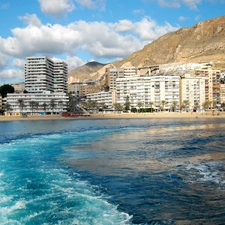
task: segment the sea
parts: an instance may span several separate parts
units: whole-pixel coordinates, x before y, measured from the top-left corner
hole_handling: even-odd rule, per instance
[[[211,118],[154,119],[150,118],[135,118],[95,119],[87,118],[56,120],[38,120],[8,121],[0,122],[0,225],[130,225],[134,224],[143,225],[173,225],[195,224],[214,225],[225,224],[225,119],[218,117]]]

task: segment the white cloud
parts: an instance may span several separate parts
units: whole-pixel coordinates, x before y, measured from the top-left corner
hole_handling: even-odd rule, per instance
[[[69,70],[81,65],[84,64],[83,60],[85,61],[91,58],[95,60],[111,62],[119,58],[123,58],[144,47],[144,45],[151,42],[164,34],[178,29],[180,27],[174,27],[167,23],[160,25],[155,21],[148,17],[142,19],[141,21],[135,22],[128,20],[122,20],[115,23],[76,21],[65,26],[58,24],[42,24],[36,15],[26,15],[20,18],[28,24],[26,27],[20,28],[19,27],[12,29],[12,36],[5,38],[0,37],[0,58],[4,59],[0,62],[0,67],[6,68],[8,62],[6,59],[8,56],[12,63],[11,66],[16,66],[21,68],[24,63],[22,59],[24,59],[28,56],[41,55],[45,55],[49,57],[58,57],[62,58],[67,55],[66,60],[69,66]],[[81,59],[81,51],[83,55],[88,55],[88,59],[86,58]],[[7,73],[10,77],[13,74]]]
[[[197,10],[197,4],[200,4],[202,0],[158,0],[159,5],[164,6],[162,7],[167,7],[178,8],[182,5],[180,4],[184,4],[186,5],[190,8],[194,10]]]
[[[75,8],[75,7],[72,0],[38,0],[40,4],[42,12],[49,15],[58,17],[60,16],[64,16],[69,12],[73,11]]]
[[[40,27],[42,24],[40,20],[36,15],[37,14],[27,14],[24,16],[20,16],[19,19],[21,20],[27,25]]]
[[[179,21],[185,21],[189,18],[187,17],[181,16],[177,19],[179,19]]]
[[[26,60],[21,59],[17,59],[17,58],[13,60],[12,65],[15,67],[22,69],[24,69],[25,61]]]
[[[84,7],[91,9],[97,8],[101,10],[104,10],[105,8],[105,4],[106,0],[76,0],[77,3]]]
[[[4,54],[3,55],[0,51],[0,69],[3,68],[5,68],[8,64],[10,57]]]
[[[137,33],[142,40],[149,43],[156,39],[165,34],[176,30],[180,28],[178,27],[174,27],[168,23],[167,22],[162,26],[158,25],[157,22],[147,17],[138,22],[134,23],[134,29],[135,33]]]
[[[24,70],[8,69],[0,71],[0,78],[1,84],[6,84],[14,82],[23,82],[24,80]]]
[[[86,63],[80,58],[76,56],[67,56],[65,60],[66,61],[68,65],[68,69],[69,71],[78,67],[82,66],[82,65]]]
[[[128,20],[121,20],[116,23],[114,25],[113,23],[115,31],[118,32],[125,32],[129,31],[133,29],[133,25],[132,21]]]

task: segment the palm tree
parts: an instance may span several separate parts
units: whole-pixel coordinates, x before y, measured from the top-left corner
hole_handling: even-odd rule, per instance
[[[40,102],[35,102],[35,106],[34,104],[35,107],[34,107],[36,111],[38,111],[39,103]]]
[[[63,101],[61,99],[59,102],[58,100],[59,112],[60,113],[62,113],[63,109]]]
[[[120,103],[115,103],[114,105],[115,111],[122,111],[123,109],[123,108]]]
[[[185,112],[187,112],[187,108],[189,105],[189,101],[187,100],[183,100],[182,107],[183,108],[185,109]]]
[[[8,112],[12,111],[11,105],[8,103],[7,103],[3,105],[3,110],[7,112],[8,115]]]
[[[33,116],[33,112],[35,108],[35,101],[30,101],[29,103],[31,110]]]
[[[55,101],[54,99],[51,99],[50,103],[50,107],[53,114],[54,112],[54,110],[56,106]]]
[[[150,108],[151,108],[151,112],[152,112],[152,108],[154,104],[154,102],[149,102]]]
[[[172,111],[175,112],[177,108],[178,102],[177,101],[173,101],[171,105]]]
[[[140,111],[140,110],[143,106],[143,102],[138,102],[137,105],[139,109],[139,113]]]
[[[18,99],[18,101],[20,109],[20,112],[22,115],[23,111],[24,106],[25,108],[24,100],[22,99]]]
[[[161,101],[161,106],[164,112],[165,105],[168,103],[164,100]]]
[[[46,111],[48,106],[46,102],[45,102],[40,106],[42,106],[45,114],[46,114]]]
[[[129,96],[127,95],[125,103],[124,104],[126,112],[127,111],[130,109],[130,105]]]

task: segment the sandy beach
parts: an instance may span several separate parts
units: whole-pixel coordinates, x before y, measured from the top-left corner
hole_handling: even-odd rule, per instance
[[[172,119],[181,118],[225,118],[225,112],[220,112],[219,114],[205,113],[189,113],[191,112],[186,113],[182,113],[176,112],[177,113],[169,112],[163,112],[159,113],[105,113],[91,114],[87,116],[73,117],[63,117],[60,115],[34,115],[24,118],[21,116],[0,116],[0,121],[13,121],[20,120],[24,121],[33,120],[58,120],[79,119],[101,119],[108,118],[106,119],[113,118],[141,118],[155,118],[159,119],[174,118]]]

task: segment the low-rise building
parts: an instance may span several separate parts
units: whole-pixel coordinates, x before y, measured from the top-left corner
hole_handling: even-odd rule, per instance
[[[64,112],[66,112],[69,99],[66,93],[55,93],[45,92],[44,93],[40,93],[18,94],[7,94],[7,102],[10,106],[11,109],[9,113],[12,115],[16,115],[27,114],[27,115],[38,114],[44,115],[45,114],[58,114]]]
[[[89,94],[86,96],[88,101],[89,100],[95,101],[99,104],[103,104],[105,105],[105,109],[112,109],[115,103],[115,92],[110,92],[111,91],[107,92],[101,92]]]

